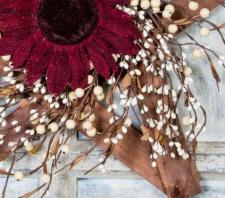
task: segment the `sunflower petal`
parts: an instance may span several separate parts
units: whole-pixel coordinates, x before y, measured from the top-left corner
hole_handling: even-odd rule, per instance
[[[113,58],[111,51],[109,51],[107,46],[101,41],[103,40],[100,40],[96,38],[93,40],[92,41],[92,46],[96,46],[94,47],[97,52],[106,60],[107,64],[109,67],[110,71],[117,72],[118,72],[119,67],[118,66],[118,65]]]
[[[24,41],[24,39],[26,39],[36,30],[33,28],[25,27],[27,28],[13,28],[8,31],[6,31],[3,35],[2,39],[0,39],[0,56],[8,54],[13,54],[14,51],[20,43]]]
[[[22,16],[25,17],[29,17],[31,18],[34,12],[38,7],[38,0],[33,0],[32,3],[28,3],[27,0],[10,0],[8,1],[0,1],[0,20],[4,19],[8,17],[15,16],[13,17],[18,17]]]
[[[111,18],[115,20],[119,20],[119,22],[124,24],[125,23],[131,23],[133,21],[133,17],[122,11],[113,7],[105,7],[104,10],[105,16],[103,17],[110,18]]]
[[[14,50],[15,50],[17,45],[19,44],[16,40],[12,38],[13,39],[9,38],[3,38],[5,39],[1,39],[0,42],[0,56],[12,54]]]
[[[68,57],[65,51],[55,51],[52,56],[48,67],[47,76],[47,83],[48,89],[51,93],[56,94],[58,94],[64,91],[70,80],[71,76],[71,69],[70,69]]]
[[[0,20],[0,24],[1,30],[8,29],[18,27],[16,28],[28,27],[30,26],[31,27],[33,26],[32,21],[31,19],[27,17],[23,18],[22,16],[18,17],[20,16],[10,16],[3,20]]]
[[[111,44],[112,43],[110,43],[105,40],[98,34],[96,34],[96,35],[93,42],[96,40],[99,44],[100,43],[101,48],[102,46],[102,51],[111,53],[112,54],[116,52],[118,50],[114,48]]]
[[[112,18],[110,19],[102,18],[100,25],[103,29],[105,29],[119,36],[126,38],[130,38],[134,40],[140,37],[138,32],[134,25],[131,23],[125,25],[117,21]]]
[[[22,67],[28,57],[30,53],[30,52],[34,46],[37,46],[35,45],[39,42],[35,36],[36,35],[31,35],[26,41],[21,43],[17,48],[13,54],[12,58],[13,66],[16,68],[18,68]]]
[[[51,48],[47,47],[44,43],[45,42],[42,42],[34,48],[31,53],[29,58],[28,59],[25,67],[26,67],[27,74],[26,75],[26,80],[29,85],[31,85],[35,82],[43,75],[44,75],[47,69],[48,64],[49,60],[49,57],[51,53]]]
[[[97,73],[104,77],[105,79],[109,79],[110,77],[110,69],[106,61],[102,56],[102,55],[97,52],[91,45],[88,45],[87,48],[89,56],[90,60],[91,58],[91,62],[92,62]]]
[[[124,38],[114,34],[106,30],[102,29],[103,30],[99,31],[100,37],[109,43],[116,51],[113,53],[117,53],[125,55],[136,55],[138,53],[139,49],[140,48],[136,45],[135,45],[133,40],[128,38]]]
[[[114,6],[118,4],[124,5],[128,5],[130,2],[130,0],[97,0],[99,1],[103,4],[110,6]]]
[[[90,62],[86,54],[82,48],[78,48],[74,50],[70,52],[69,51],[68,57],[69,55],[69,61],[71,69],[71,73],[72,77],[71,81],[71,85],[74,89],[79,87],[84,88],[87,86],[87,77],[90,69]]]

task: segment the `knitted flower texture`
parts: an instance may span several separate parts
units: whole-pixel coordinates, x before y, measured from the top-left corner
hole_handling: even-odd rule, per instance
[[[134,44],[134,40],[138,38],[139,34],[131,16],[116,8],[117,4],[124,5],[129,4],[129,0],[28,0],[0,0],[0,28],[1,32],[0,49],[0,56],[8,55],[12,56],[12,64],[14,68],[25,68],[26,74],[26,84],[31,85],[41,78],[45,77],[47,85],[48,91],[54,94],[58,94],[64,91],[66,87],[70,87],[74,89],[79,87],[84,88],[88,85],[88,76],[92,68],[98,74],[106,79],[110,78],[111,74],[117,72],[119,67],[113,57],[113,54],[126,55],[134,55],[138,53],[139,48]]]

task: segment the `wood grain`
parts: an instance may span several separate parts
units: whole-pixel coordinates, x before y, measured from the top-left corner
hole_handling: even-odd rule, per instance
[[[197,1],[199,4],[199,9],[198,9],[195,11],[191,11],[188,7],[189,0],[172,0],[172,3],[177,7],[175,15],[175,19],[182,18],[190,18],[194,16],[199,15],[199,11],[203,8],[208,8],[209,10],[213,10],[215,8],[219,5],[219,2],[216,0],[197,0]]]
[[[130,127],[128,132],[124,137],[124,139],[119,142],[115,147],[112,154],[119,160],[127,166],[157,187],[161,190],[165,192],[165,190],[159,174],[158,170],[151,167],[151,162],[149,157],[149,153],[147,143],[140,140],[141,136],[140,132],[131,127]],[[105,110],[102,106],[98,105],[97,104],[96,110],[97,114],[96,115],[96,119],[95,124],[100,130],[106,128],[108,125],[108,121],[111,116],[107,111],[107,114]],[[107,146],[108,145],[103,142],[104,136],[98,136],[94,138],[91,140],[98,144],[97,145],[106,150]],[[85,131],[83,134],[86,135]]]

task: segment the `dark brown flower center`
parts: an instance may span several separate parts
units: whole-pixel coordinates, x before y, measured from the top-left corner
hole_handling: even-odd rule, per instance
[[[98,21],[98,14],[96,6],[94,0],[41,0],[40,6],[38,12],[37,21],[38,25],[43,33],[49,40],[59,44],[67,45],[72,44],[77,44],[85,39],[93,32]]]

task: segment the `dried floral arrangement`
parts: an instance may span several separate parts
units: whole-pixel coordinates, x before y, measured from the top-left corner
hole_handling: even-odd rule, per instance
[[[43,185],[22,196],[24,198],[30,197],[40,190],[42,198],[46,194],[55,175],[66,169],[71,169],[87,157],[90,152],[97,146],[104,148],[100,162],[94,167],[90,171],[99,166],[103,167],[108,158],[112,154],[163,191],[170,197],[188,197],[201,191],[194,163],[194,156],[197,143],[196,138],[206,125],[206,114],[204,109],[193,95],[189,85],[191,81],[192,68],[187,65],[186,59],[191,58],[199,59],[203,56],[207,57],[216,85],[221,81],[216,69],[218,62],[225,67],[225,58],[207,47],[202,45],[183,29],[195,21],[200,28],[200,34],[206,38],[211,32],[216,30],[225,44],[225,40],[221,31],[225,24],[218,26],[207,20],[211,9],[218,5],[225,6],[225,2],[221,1],[201,2],[184,0],[168,2],[160,0],[55,0],[0,0],[0,28],[1,32],[0,49],[1,62],[0,67],[1,80],[0,85],[0,161],[11,159],[11,165],[8,170],[0,170],[0,175],[6,175],[6,181],[2,193],[2,197],[6,197],[7,186],[10,176],[14,176],[18,181],[33,174],[42,172]],[[61,156],[70,152],[70,141],[78,130],[93,140],[96,144],[93,148],[75,158],[68,164],[59,164]],[[40,149],[44,156],[40,164],[31,171],[23,172],[14,170],[14,164],[28,155],[34,156]],[[179,43],[174,37],[181,30],[190,39],[190,43]],[[141,134],[137,129],[132,128],[132,120],[128,117],[131,110],[135,114],[140,127]],[[186,115],[179,122],[178,104],[186,109]],[[187,57],[183,49],[190,46],[194,46],[193,57]],[[120,93],[119,104],[115,100],[115,92]],[[115,113],[118,108],[123,110],[122,116]],[[47,150],[41,150],[43,145],[47,143]],[[204,120],[199,120],[199,114],[203,114]],[[19,157],[18,151],[23,151],[24,155]],[[182,125],[187,129],[183,134]]]

